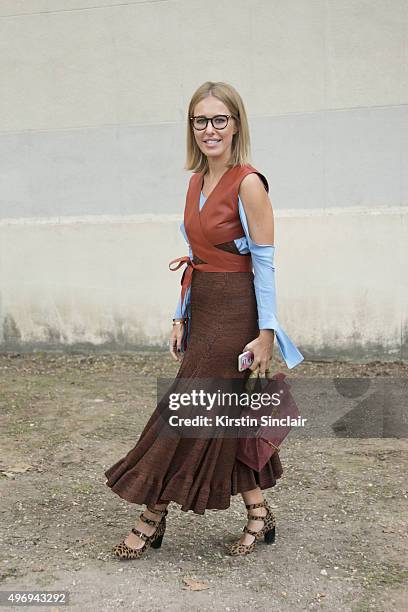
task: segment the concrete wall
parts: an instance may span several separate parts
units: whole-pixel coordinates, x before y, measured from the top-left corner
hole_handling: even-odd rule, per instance
[[[142,2],[103,0],[3,0],[0,4],[0,75],[4,86],[0,98],[0,349],[7,350],[57,346],[127,347],[165,343],[179,290],[179,273],[168,272],[167,261],[186,252],[179,229],[189,174],[184,171],[185,112],[191,94],[204,80],[224,80],[233,84],[244,98],[251,123],[253,164],[268,177],[276,217],[277,273],[279,317],[285,329],[307,356],[327,358],[407,359],[407,347],[407,168],[408,74],[408,4],[403,0],[370,0],[208,1],[199,20],[202,3],[195,0]]]

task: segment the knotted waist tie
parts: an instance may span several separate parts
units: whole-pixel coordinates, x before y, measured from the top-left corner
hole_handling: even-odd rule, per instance
[[[185,256],[171,260],[169,263],[169,268],[172,272],[178,270],[183,264],[187,264],[183,272],[181,279],[181,306],[183,306],[185,296],[191,284],[193,270],[196,269],[201,271],[214,272],[230,272],[234,271],[239,272],[245,272],[252,271],[251,257],[246,254],[241,255],[238,252],[237,256],[238,258],[233,269],[227,264],[223,267],[205,262],[194,256],[192,260],[189,256]],[[177,263],[176,267],[171,267],[171,265]],[[197,258],[199,263],[197,263],[193,260]],[[219,252],[222,249],[216,247]]]
[[[187,264],[183,272],[181,279],[181,306],[183,306],[185,296],[189,287],[190,287],[192,279],[192,273],[194,268],[201,270],[202,264],[195,264],[193,260],[188,256],[184,256],[170,261],[169,266],[170,271],[177,271],[183,264]],[[179,262],[176,267],[170,267],[175,263]]]

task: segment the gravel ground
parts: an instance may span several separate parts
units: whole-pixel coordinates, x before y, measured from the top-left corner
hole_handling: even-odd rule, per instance
[[[1,590],[65,590],[70,592],[70,609],[77,611],[140,610],[276,610],[280,612],[319,609],[359,612],[408,609],[407,578],[407,500],[408,444],[406,438],[350,438],[289,436],[280,451],[285,474],[266,495],[277,517],[277,540],[271,547],[260,543],[253,554],[239,559],[224,555],[224,543],[236,539],[245,523],[245,512],[240,496],[232,498],[228,511],[207,511],[204,516],[181,512],[176,504],[171,503],[167,530],[161,550],[150,550],[141,560],[122,562],[111,556],[110,548],[127,534],[141,508],[118,498],[106,486],[103,472],[131,448],[156,404],[156,378],[172,378],[179,367],[165,351],[141,351],[121,354],[11,353],[0,355],[1,415],[2,426],[0,467],[2,560],[0,574]],[[279,368],[292,380],[332,380],[345,378],[408,379],[408,364],[375,362],[363,364],[307,362],[289,372],[278,360]],[[208,589],[194,591],[184,582],[185,577],[207,583]],[[61,611],[65,606],[36,608]]]

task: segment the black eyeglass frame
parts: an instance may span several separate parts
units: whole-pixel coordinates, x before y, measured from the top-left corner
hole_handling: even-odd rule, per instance
[[[202,131],[206,129],[209,121],[211,122],[212,126],[215,130],[221,130],[225,129],[228,125],[230,117],[235,119],[237,118],[233,115],[218,114],[210,118],[201,115],[197,116],[190,116],[190,120],[192,123],[193,128],[198,131]],[[224,127],[220,128],[215,127],[213,121],[216,117],[221,117],[226,118],[227,121]],[[205,119],[206,121],[205,127],[201,128],[197,128],[194,124],[194,121],[196,118]]]

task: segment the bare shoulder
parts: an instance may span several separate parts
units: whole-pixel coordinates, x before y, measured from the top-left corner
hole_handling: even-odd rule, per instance
[[[244,205],[249,208],[254,207],[267,206],[265,205],[271,206],[269,198],[263,182],[259,175],[253,172],[254,173],[247,174],[242,180],[240,184],[239,195]]]

